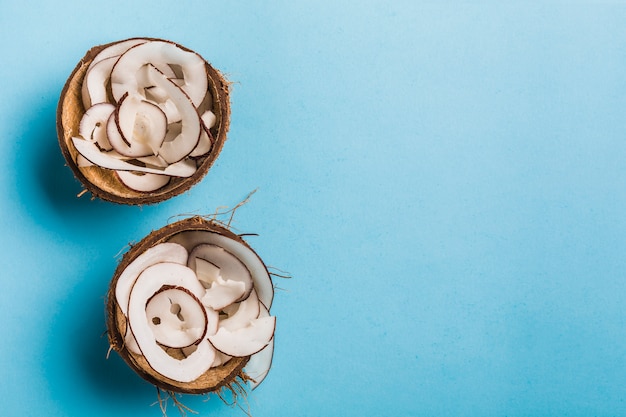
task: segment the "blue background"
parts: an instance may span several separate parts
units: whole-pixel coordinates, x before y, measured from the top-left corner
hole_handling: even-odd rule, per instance
[[[134,374],[115,353],[107,360],[103,300],[121,249],[183,213],[210,213],[220,206],[233,206],[258,187],[250,203],[236,212],[236,230],[260,234],[248,240],[268,264],[286,270],[295,278],[280,281],[273,311],[278,317],[275,363],[266,381],[248,397],[253,416],[427,416],[626,415],[626,24],[625,2],[532,2],[300,1],[112,1],[98,4],[77,1],[32,3],[5,0],[0,3],[0,166],[1,217],[0,366],[1,414],[18,416],[160,416],[154,389]],[[199,52],[233,81],[231,130],[223,152],[206,178],[186,194],[155,206],[129,207],[89,199],[64,163],[56,140],[55,111],[62,84],[90,46],[134,36],[169,38]],[[244,413],[213,398],[184,397],[182,401],[205,416],[240,416]]]

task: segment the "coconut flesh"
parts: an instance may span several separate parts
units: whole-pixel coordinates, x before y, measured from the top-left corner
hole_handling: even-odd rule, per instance
[[[201,56],[172,42],[157,39],[135,38],[107,45],[87,54],[88,65],[80,63],[64,89],[59,110],[60,136],[63,147],[71,148],[66,153],[79,177],[83,176],[107,193],[124,197],[147,198],[146,202],[152,202],[149,196],[179,188],[179,184],[188,181],[194,182],[207,170],[221,147],[227,127],[228,103],[225,97],[228,93],[222,78]],[[81,118],[76,129],[72,126],[76,117]],[[115,196],[103,196],[108,199],[117,200]],[[152,198],[157,202],[165,198]]]
[[[176,231],[161,237],[157,230],[154,242],[141,241],[137,246],[141,253],[129,253],[130,257],[120,264],[109,293],[109,329],[112,346],[144,377],[158,386],[180,392],[208,392],[230,383],[241,368],[254,389],[264,378],[270,369],[273,353],[276,318],[270,314],[273,295],[273,286],[269,273],[258,256],[241,238],[214,224],[197,218],[187,219],[192,225],[205,225],[203,229]],[[167,230],[177,229],[180,222],[166,227]]]

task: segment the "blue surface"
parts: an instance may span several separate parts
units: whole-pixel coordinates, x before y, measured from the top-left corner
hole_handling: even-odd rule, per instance
[[[274,368],[263,385],[248,398],[253,416],[472,416],[625,415],[626,377],[626,8],[622,2],[529,2],[523,4],[393,1],[179,1],[110,1],[106,4],[72,1],[39,4],[4,0],[0,5],[0,156],[5,173],[0,177],[3,286],[0,295],[0,387],[3,416],[160,416],[154,389],[134,374],[115,353],[107,360],[103,299],[120,250],[180,213],[211,213],[219,206],[232,206],[258,187],[252,201],[237,212],[235,227],[261,235],[248,240],[268,264],[289,271],[295,279],[282,281],[273,309],[279,320]],[[58,151],[54,111],[62,87],[76,63],[91,46],[133,36],[166,37],[198,51],[233,80],[231,131],[220,158],[207,177],[188,193],[156,206],[126,207],[75,196],[81,189]],[[218,399],[183,398],[185,403],[206,416],[242,416]]]

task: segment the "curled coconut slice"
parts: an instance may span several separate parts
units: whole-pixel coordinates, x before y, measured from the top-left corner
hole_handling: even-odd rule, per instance
[[[63,89],[57,110],[57,131],[62,152],[75,175],[94,196],[114,202],[128,204],[147,204],[159,202],[186,191],[206,174],[218,155],[226,139],[230,109],[228,84],[221,74],[198,54],[182,46],[169,41],[149,38],[134,38],[92,48],[78,64]]]
[[[269,372],[272,363],[274,350],[274,338],[272,338],[266,347],[252,356],[244,369],[245,373],[252,379],[251,384],[251,389],[255,389],[265,378]],[[268,317],[270,313],[261,303],[260,317]]]
[[[203,323],[203,327],[199,329],[192,327],[181,327],[166,337],[160,332],[155,334],[151,325],[155,323],[148,316],[147,308],[149,301],[161,291],[163,287],[178,289],[184,289],[196,297],[189,297],[192,301],[192,305],[179,306],[188,312],[199,309],[204,312],[203,307],[197,304],[197,297],[203,289],[197,280],[192,270],[183,265],[167,262],[161,262],[147,268],[139,275],[132,288],[128,305],[128,325],[143,356],[153,370],[165,377],[185,383],[193,381],[201,376],[208,369],[215,358],[215,350],[206,340],[200,337],[206,333],[206,327],[209,321],[206,314],[204,320],[194,320],[195,324]],[[178,359],[169,355],[158,343],[157,337],[169,341],[173,339],[185,339],[194,338],[199,339],[198,348],[186,358]],[[184,299],[179,297],[179,301]]]
[[[188,259],[188,266],[196,271],[199,278],[207,288],[203,301],[214,308],[221,309],[235,302],[243,300],[249,296],[253,286],[253,281],[250,272],[242,262],[235,256],[223,248],[213,244],[202,244],[193,248]]]
[[[231,239],[219,233],[212,232],[208,230],[198,230],[174,236],[169,241],[183,245],[189,252],[198,246],[204,244],[216,245],[233,255],[247,268],[251,275],[254,287],[261,303],[271,308],[274,294],[273,284],[267,269],[261,260],[255,252],[241,240]]]
[[[154,174],[138,172],[118,170],[116,173],[120,178],[129,188],[142,192],[146,192],[158,189],[169,183],[170,177],[166,175]]]
[[[158,343],[163,346],[175,348],[184,348],[199,344],[206,335],[215,333],[219,319],[216,310],[207,310],[197,298],[186,289],[173,287],[169,288],[163,287],[147,301],[145,311],[149,325]]]
[[[273,290],[269,276],[261,278],[260,270],[267,271],[261,260],[239,236],[216,224],[197,217],[174,223],[152,233],[143,239],[124,256],[112,280],[107,303],[109,339],[112,346],[139,375],[162,389],[188,393],[206,393],[234,383],[239,378],[252,381],[253,388],[265,377],[270,366],[273,349],[276,319],[261,300],[272,300],[267,292]],[[249,374],[242,369],[250,361]]]
[[[98,103],[87,110],[81,120],[79,127],[79,135],[87,141],[96,144],[101,151],[109,151],[113,149],[109,141],[107,133],[107,123],[110,117],[115,112],[115,106],[108,103]]]

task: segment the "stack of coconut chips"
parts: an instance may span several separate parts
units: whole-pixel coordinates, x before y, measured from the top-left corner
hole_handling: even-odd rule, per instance
[[[164,242],[156,244],[138,255],[113,279],[114,300],[123,318],[119,323],[126,323],[123,337],[125,348],[134,355],[143,356],[149,367],[158,374],[172,381],[169,385],[182,385],[195,381],[208,371],[226,364],[235,358],[250,357],[244,369],[246,375],[252,379],[252,389],[261,382],[271,367],[275,318],[269,312],[273,297],[273,284],[266,268],[258,256],[244,242],[214,231],[195,230],[178,233]]]
[[[184,178],[191,177],[198,168],[198,159],[211,151],[213,140],[210,130],[216,122],[216,117],[212,110],[213,101],[208,87],[209,83],[205,60],[197,54],[168,41],[143,39],[130,39],[107,46],[94,57],[87,70],[82,85],[82,102],[86,110],[80,122],[78,136],[72,137],[72,142],[79,155],[76,162],[79,168],[95,165],[115,171],[121,182],[131,189],[140,192],[149,192],[164,187],[174,177]]]

